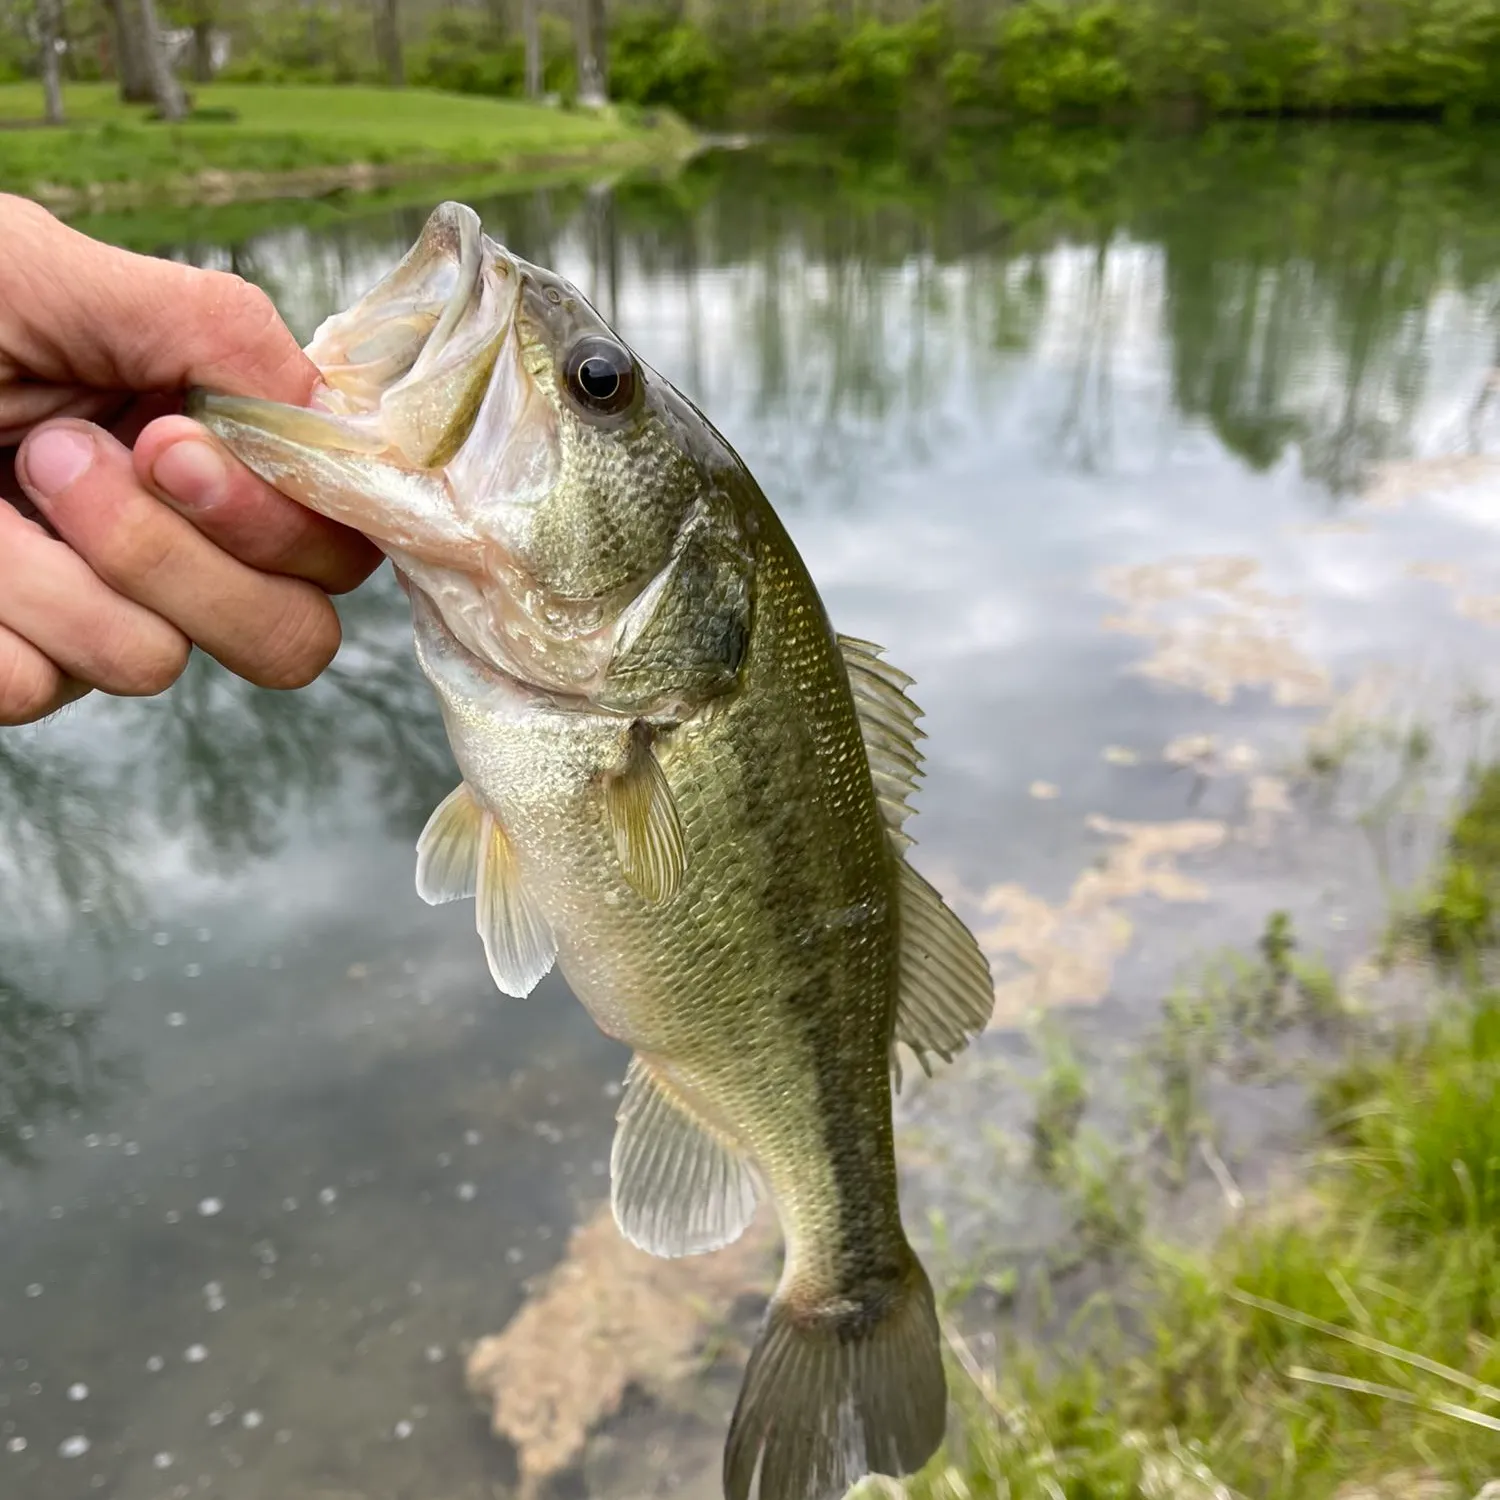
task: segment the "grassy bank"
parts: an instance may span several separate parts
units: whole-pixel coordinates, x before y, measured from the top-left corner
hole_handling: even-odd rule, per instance
[[[178,127],[152,121],[145,110],[121,105],[111,84],[76,84],[67,89],[68,124],[60,128],[0,129],[0,190],[25,193],[60,208],[132,206],[145,203],[265,197],[344,185],[371,186],[432,173],[517,172],[574,164],[629,165],[681,153],[691,145],[691,133],[671,118],[625,109],[597,114],[425,90],[398,91],[356,86],[215,84],[197,90],[195,116]],[[41,91],[34,84],[0,85],[0,124],[40,117]]]
[[[696,122],[823,127],[898,121],[919,129],[947,119],[1069,120],[1276,114],[1468,115],[1500,112],[1500,9],[1490,0],[968,0],[887,0],[881,6],[819,3],[746,6],[735,0],[702,0],[690,7],[662,0],[611,4],[610,85],[614,98],[668,106]],[[329,7],[272,5],[239,22],[232,71],[256,81],[370,79],[378,74],[366,16]],[[518,35],[495,28],[491,10],[443,8],[409,27],[408,77],[422,85],[494,95],[521,91],[522,53]],[[551,15],[542,38],[547,87],[566,95],[575,87],[571,30]]]
[[[1500,1473],[1500,995],[1485,984],[1497,935],[1492,919],[1500,883],[1500,767],[1477,778],[1428,892],[1396,924],[1408,956],[1430,965],[1428,1018],[1393,1036],[1345,1014],[1325,973],[1294,958],[1285,920],[1271,922],[1257,952],[1169,1003],[1152,1057],[1160,1138],[1181,1142],[1194,1127],[1193,1098],[1228,1049],[1267,1043],[1290,1021],[1345,1028],[1346,1059],[1316,1082],[1318,1140],[1305,1182],[1247,1210],[1218,1246],[1200,1254],[1137,1238],[1138,1214],[1120,1203],[1142,1163],[1103,1172],[1079,1167],[1070,1134],[1085,1083],[1074,1067],[1052,1060],[1037,1121],[1052,1172],[1080,1192],[1080,1223],[1098,1228],[1120,1274],[1045,1354],[1020,1342],[983,1361],[955,1336],[964,1419],[947,1452],[910,1488],[914,1500],[1230,1500],[1469,1500]]]

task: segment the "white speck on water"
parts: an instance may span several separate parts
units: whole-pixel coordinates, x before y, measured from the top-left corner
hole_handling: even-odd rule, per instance
[[[476,1185],[470,1182],[459,1183],[456,1191],[459,1199],[466,1202],[473,1201],[477,1194]]]
[[[318,1195],[319,1202],[325,1206],[334,1204],[338,1197],[338,1190],[332,1186],[321,1189]]]
[[[448,1168],[452,1163],[452,1157],[451,1153],[443,1152],[438,1155],[437,1159],[437,1163],[440,1168]]]
[[[197,940],[201,943],[206,943],[210,941],[212,937],[212,933],[210,929],[206,927],[199,927],[196,933]]]
[[[181,1218],[180,1212],[176,1210],[169,1210],[164,1216],[165,1223],[174,1225],[180,1222]]]
[[[404,1440],[410,1437],[414,1429],[413,1423],[404,1419],[395,1424],[393,1431],[394,1437],[398,1440]]]
[[[596,1160],[590,1163],[591,1174],[597,1177],[603,1177],[607,1170],[607,1166],[605,1162],[601,1160]]]
[[[179,1011],[175,1011],[168,1014],[166,1018],[166,1024],[170,1027],[175,1028],[179,1028],[185,1025],[186,1019],[185,1014]]]
[[[298,1200],[294,1197],[288,1197],[283,1200],[282,1207],[285,1212],[295,1212],[298,1208]]]
[[[153,1462],[154,1466],[159,1470],[165,1470],[173,1466],[174,1457],[171,1453],[165,1452],[159,1452],[154,1455]]]
[[[221,1213],[224,1206],[222,1200],[214,1197],[209,1197],[200,1201],[197,1212],[204,1217],[213,1217]]]
[[[208,1350],[203,1344],[195,1344],[185,1349],[183,1357],[187,1363],[202,1363],[208,1356]]]
[[[262,1413],[253,1409],[245,1412],[242,1417],[242,1425],[247,1429],[257,1429],[262,1425],[264,1419]]]
[[[215,1427],[221,1426],[226,1421],[232,1410],[231,1406],[225,1405],[210,1411],[207,1418],[208,1425]]]
[[[133,1157],[138,1155],[140,1151],[139,1143],[134,1141],[128,1141],[123,1144],[122,1150],[125,1155]]]
[[[410,1296],[415,1297],[421,1296],[423,1292],[423,1287],[421,1282],[414,1280],[408,1283],[407,1289]]]
[[[81,1457],[89,1451],[91,1444],[89,1439],[85,1435],[77,1434],[65,1439],[59,1446],[58,1452],[60,1456],[66,1459],[71,1459]]]
[[[152,935],[152,941],[155,946],[164,947],[168,945],[170,941],[170,935],[165,931],[158,931]]]
[[[202,965],[195,962],[185,966],[184,972],[186,977],[193,978],[200,977],[203,971]]]
[[[283,1445],[290,1442],[293,1435],[291,1430],[287,1429],[281,1429],[276,1432],[274,1440],[277,1444]]]
[[[94,1149],[100,1145],[101,1138],[97,1133],[90,1133],[84,1137],[85,1148]]]
[[[211,1281],[204,1286],[203,1291],[206,1298],[210,1300],[217,1298],[222,1297],[223,1293],[222,1284],[216,1281]]]
[[[43,1293],[44,1287],[39,1283],[31,1283],[25,1289],[25,1295],[32,1299],[40,1297]]]
[[[130,969],[130,979],[134,982],[143,982],[146,976],[146,971],[143,967],[135,966]]]
[[[522,1260],[524,1252],[518,1247],[512,1246],[506,1250],[506,1259],[508,1263],[517,1264]]]
[[[538,1225],[536,1231],[537,1238],[545,1241],[551,1238],[552,1230],[550,1226],[546,1225]]]
[[[425,1351],[425,1356],[428,1362],[432,1364],[440,1363],[444,1357],[444,1351],[442,1347],[437,1345],[430,1345]]]
[[[165,1363],[164,1359],[158,1355],[153,1355],[146,1360],[145,1365],[145,1369],[151,1373],[157,1373],[164,1369]]]
[[[36,1126],[29,1124],[22,1124],[17,1131],[18,1136],[23,1140],[29,1141],[35,1138],[36,1134]]]
[[[89,1389],[86,1384],[80,1382],[72,1384],[68,1389],[67,1394],[68,1399],[75,1402],[81,1402],[87,1399],[89,1395]]]
[[[472,1147],[477,1146],[481,1143],[482,1139],[481,1132],[474,1130],[469,1130],[465,1132],[464,1138],[465,1144]]]
[[[65,1209],[60,1205],[53,1205],[48,1210],[48,1218],[55,1221],[64,1218]]]
[[[28,1446],[27,1439],[18,1435],[8,1440],[7,1445],[7,1451],[13,1454],[18,1454],[24,1452]]]
[[[606,1097],[612,1099],[618,1098],[622,1091],[622,1087],[619,1081],[611,1081],[605,1085],[603,1091]]]

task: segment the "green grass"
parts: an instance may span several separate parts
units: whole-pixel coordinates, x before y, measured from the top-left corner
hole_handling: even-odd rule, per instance
[[[1155,1148],[1180,1164],[1205,1115],[1204,1077],[1228,1056],[1225,1037],[1263,1042],[1294,1020],[1316,1027],[1334,1019],[1356,1037],[1353,1052],[1317,1082],[1318,1133],[1303,1184],[1245,1210],[1217,1245],[1198,1251],[1120,1235],[1093,1250],[1129,1251],[1127,1274],[1091,1299],[1050,1347],[1003,1338],[996,1359],[981,1363],[961,1334],[950,1330],[958,1416],[945,1451],[906,1488],[912,1500],[1330,1500],[1404,1475],[1390,1495],[1418,1494],[1414,1476],[1451,1483],[1454,1500],[1467,1500],[1500,1474],[1500,996],[1478,980],[1497,940],[1488,928],[1465,927],[1472,958],[1457,989],[1435,989],[1429,1019],[1393,1038],[1355,1024],[1327,973],[1298,955],[1287,918],[1273,914],[1254,958],[1210,966],[1197,990],[1179,989],[1166,1005],[1161,1037],[1147,1055],[1163,1112],[1178,1115],[1176,1135],[1156,1121]],[[1500,767],[1478,774],[1451,830],[1431,900],[1442,900],[1443,872],[1462,865],[1488,886],[1500,873]],[[1125,1162],[1105,1161],[1074,1184],[1084,1241],[1088,1223],[1107,1219],[1112,1192],[1121,1222],[1134,1229],[1138,1210]],[[1087,1082],[1053,1059],[1047,1076],[1064,1075],[1064,1087],[1040,1092],[1041,1113],[1086,1094]]]
[[[106,200],[147,199],[203,172],[279,175],[359,163],[389,172],[517,167],[588,158],[625,160],[680,145],[687,132],[668,123],[650,129],[629,112],[584,113],[508,100],[380,88],[217,84],[196,89],[195,108],[202,116],[175,127],[151,121],[145,109],[123,106],[108,84],[79,84],[66,89],[68,123],[62,127],[0,130],[0,189],[61,198],[102,186]],[[41,95],[33,84],[0,85],[0,121],[39,118]]]

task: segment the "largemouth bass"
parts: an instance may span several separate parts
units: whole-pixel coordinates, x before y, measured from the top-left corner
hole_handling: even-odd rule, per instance
[[[948,1060],[986,1025],[994,1000],[988,964],[971,935],[906,859],[908,799],[919,773],[917,710],[877,646],[836,635],[798,552],[748,470],[699,410],[631,352],[573,286],[489,240],[471,209],[443,204],[401,264],[350,309],[327,320],[307,349],[327,384],[311,411],[201,394],[192,409],[244,462],[291,497],[372,537],[393,560],[411,599],[418,661],[437,694],[463,781],[435,812],[419,840],[417,889],[429,903],[472,897],[491,973],[505,994],[524,996],[555,963],[602,1030],[633,1048],[612,1153],[612,1204],[622,1233],[662,1257],[713,1251],[743,1233],[762,1194],[774,1200],[787,1245],[782,1275],[748,1366],[724,1453],[727,1500],[834,1500],[867,1473],[910,1474],[944,1438],[947,1400],[933,1292],[900,1221],[892,1124],[896,1045]]]

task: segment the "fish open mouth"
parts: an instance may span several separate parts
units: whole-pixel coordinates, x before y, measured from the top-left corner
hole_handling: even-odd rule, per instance
[[[357,528],[383,546],[452,565],[471,555],[475,540],[458,507],[458,495],[474,493],[471,485],[449,482],[444,472],[481,425],[486,459],[492,472],[504,471],[504,449],[531,397],[514,335],[525,265],[484,234],[478,216],[468,206],[449,202],[435,208],[413,248],[379,283],[349,308],[326,319],[305,350],[323,381],[309,408],[193,390],[186,408],[253,470],[307,507]]]

